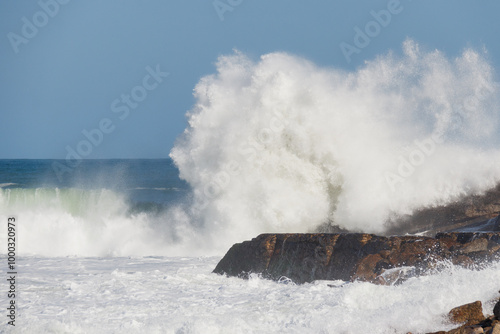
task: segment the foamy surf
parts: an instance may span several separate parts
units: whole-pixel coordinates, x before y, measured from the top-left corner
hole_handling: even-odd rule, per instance
[[[383,286],[366,283],[322,282],[300,285],[273,282],[253,276],[248,280],[230,278],[210,273],[220,258],[165,258],[161,257],[127,258],[120,257],[110,258],[43,258],[27,257],[19,260],[20,284],[19,315],[16,333],[242,333],[309,333],[313,334],[366,333],[380,334],[395,333],[423,333],[454,328],[445,319],[450,308],[477,300],[482,300],[485,313],[490,313],[493,306],[493,298],[497,296],[500,268],[498,263],[479,271],[451,266],[435,275],[412,278],[398,286]],[[0,289],[6,290],[6,282],[1,280]]]
[[[63,256],[115,256],[136,254],[141,255],[155,254],[163,240],[158,239],[158,232],[152,231],[151,220],[154,216],[149,217],[147,213],[142,213],[131,215],[127,214],[129,206],[124,196],[107,189],[94,190],[46,188],[28,189],[15,188],[11,189],[0,189],[0,219],[6,220],[7,215],[13,215],[17,218],[19,231],[19,252],[24,255]],[[3,245],[7,238],[2,238]]]
[[[0,183],[0,188],[4,188],[14,186],[18,184],[14,183]]]

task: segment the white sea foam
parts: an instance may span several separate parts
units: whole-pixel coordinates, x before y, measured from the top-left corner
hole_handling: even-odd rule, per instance
[[[498,88],[494,73],[484,54],[468,49],[452,60],[439,51],[422,51],[414,41],[404,42],[402,56],[391,53],[376,58],[351,73],[332,68],[321,68],[304,59],[284,53],[267,54],[255,62],[239,52],[219,58],[216,74],[203,78],[195,88],[196,105],[189,113],[189,126],[170,154],[180,170],[180,174],[194,189],[194,203],[190,215],[198,218],[206,232],[231,243],[249,238],[263,232],[299,232],[314,231],[319,224],[330,223],[353,230],[378,233],[384,230],[387,219],[392,215],[407,214],[418,208],[448,203],[465,194],[479,193],[495,185],[500,179],[500,134]]]
[[[398,286],[383,286],[358,282],[330,287],[330,282],[300,285],[282,284],[253,277],[249,280],[221,276],[210,273],[220,258],[125,258],[121,257],[107,258],[28,258],[19,259],[19,310],[15,332],[20,333],[260,333],[321,333],[325,334],[358,333],[422,333],[454,328],[446,322],[445,316],[450,309],[461,304],[482,300],[485,314],[491,314],[493,306],[492,299],[498,296],[498,283],[500,279],[500,267],[498,263],[482,270],[474,271],[451,266],[439,274],[411,279]],[[7,291],[6,280],[0,280],[0,291]],[[6,325],[2,324],[0,331],[7,331]]]
[[[88,256],[115,256],[136,254],[141,255],[148,255],[157,253],[159,249],[165,249],[163,245],[165,239],[160,238],[161,231],[152,230],[153,218],[146,213],[131,215],[127,214],[128,206],[123,196],[108,189],[93,190],[45,188],[31,189],[13,188],[15,189],[0,189],[0,217],[1,221],[7,221],[7,214],[16,217],[17,221],[18,253],[24,255],[65,256],[69,255]],[[0,231],[0,242],[3,251],[6,247],[6,231]]]
[[[0,188],[3,188],[13,186],[17,184],[15,183],[0,183]]]

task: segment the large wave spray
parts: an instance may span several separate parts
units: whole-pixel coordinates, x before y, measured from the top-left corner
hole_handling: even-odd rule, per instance
[[[451,202],[464,194],[479,193],[495,185],[500,179],[500,134],[498,88],[494,72],[482,53],[467,49],[458,58],[450,59],[438,51],[424,52],[414,41],[406,40],[401,57],[391,53],[370,61],[354,72],[318,67],[306,60],[284,53],[266,54],[256,63],[237,51],[234,55],[220,57],[217,64],[217,73],[203,78],[195,88],[196,105],[189,114],[189,126],[170,154],[180,170],[180,174],[194,189],[194,203],[189,212],[201,221],[205,231],[229,244],[265,232],[301,232],[312,231],[325,224],[366,232],[382,232],[391,215],[407,214],[418,208]]]
[[[53,188],[21,189],[0,189],[0,217],[3,221],[7,221],[7,214],[14,215],[17,220],[17,237],[18,253],[24,255],[63,256],[118,256],[164,254],[168,251],[168,238],[154,225],[159,225],[156,216],[144,212],[130,213],[130,207],[123,195],[107,189],[87,190],[72,188],[63,189]],[[2,235],[2,246],[7,249],[6,244],[7,236]]]
[[[197,255],[223,254],[233,244],[265,232],[305,232],[325,230],[334,225],[353,231],[382,233],[393,216],[408,214],[419,208],[448,203],[468,194],[481,193],[500,182],[500,144],[499,87],[493,70],[482,53],[467,49],[457,59],[449,59],[439,51],[423,52],[415,42],[406,41],[401,57],[391,53],[381,56],[352,72],[318,67],[304,59],[283,53],[269,54],[254,62],[241,53],[220,57],[216,74],[201,79],[195,90],[196,104],[189,114],[189,126],[170,153],[183,177],[190,185],[193,193],[184,197],[163,196],[161,206],[149,205],[150,195],[131,202],[126,191],[104,189],[106,184],[99,182],[90,188],[14,188],[12,183],[0,185],[0,217],[4,222],[11,213],[19,218],[19,251],[23,254],[56,256]],[[156,187],[163,179],[147,179],[147,187]],[[179,186],[174,184],[165,181],[164,187]]]

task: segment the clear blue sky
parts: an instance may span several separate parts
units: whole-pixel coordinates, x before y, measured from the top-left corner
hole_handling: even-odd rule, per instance
[[[263,54],[275,51],[285,51],[305,57],[319,65],[353,70],[365,61],[391,49],[399,53],[403,41],[409,37],[428,49],[440,49],[450,57],[458,55],[466,47],[487,48],[492,66],[500,70],[500,19],[500,1],[433,1],[385,0],[381,1],[225,0],[148,0],[20,0],[0,1],[0,158],[66,158],[68,147],[76,150],[82,140],[93,141],[92,147],[80,146],[87,158],[166,158],[178,135],[186,128],[185,114],[193,104],[192,90],[201,77],[214,72],[214,64],[218,56],[237,49],[256,58]],[[386,17],[379,17],[378,30],[374,25],[369,44],[365,46],[358,40],[358,53],[351,53],[349,63],[340,48],[342,42],[355,47],[355,27],[365,30],[374,19],[372,11],[378,13],[389,8],[393,11],[388,22]],[[101,127],[102,138],[94,129]],[[88,130],[89,140],[83,133]]]

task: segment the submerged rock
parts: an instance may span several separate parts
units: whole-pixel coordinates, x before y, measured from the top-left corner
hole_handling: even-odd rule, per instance
[[[285,277],[296,283],[303,283],[321,280],[366,281],[381,284],[394,284],[413,276],[432,270],[444,261],[468,267],[497,258],[500,254],[500,233],[452,232],[454,233],[439,233],[436,237],[406,236],[396,236],[386,237],[369,234],[354,233],[286,234],[262,234],[252,240],[233,245],[214,270],[215,273],[246,278],[251,273],[257,273],[268,279],[277,280]]]

